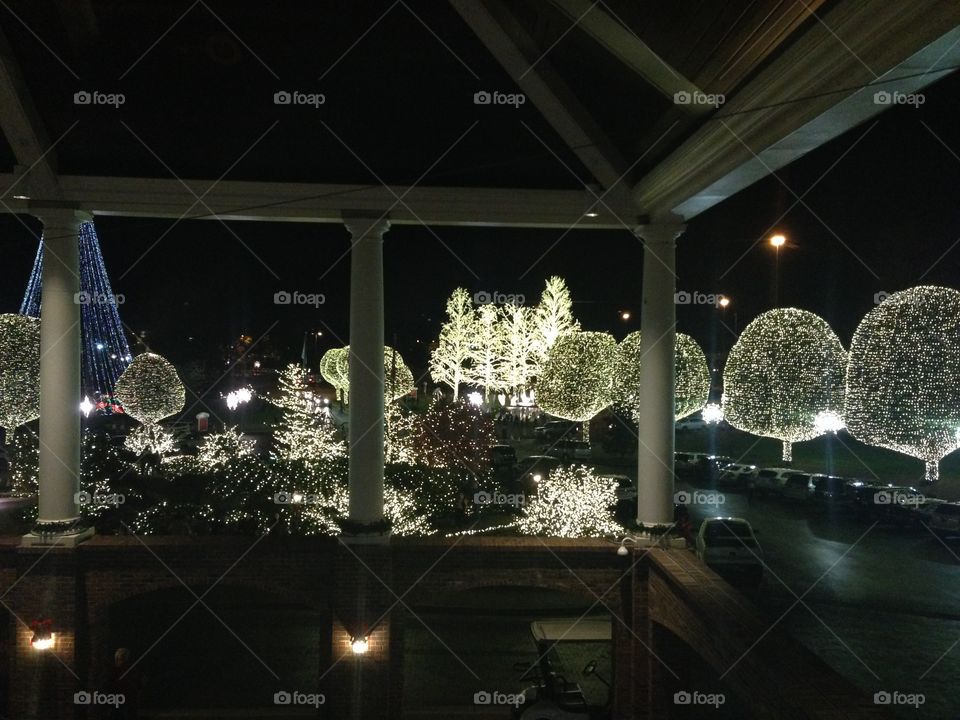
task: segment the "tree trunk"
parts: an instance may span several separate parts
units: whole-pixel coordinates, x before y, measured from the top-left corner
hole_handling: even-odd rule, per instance
[[[790,441],[784,440],[783,445],[782,459],[784,463],[788,464],[792,464],[792,444]]]
[[[937,481],[939,476],[939,461],[933,460],[927,460],[925,464],[925,478],[927,481],[932,483]]]

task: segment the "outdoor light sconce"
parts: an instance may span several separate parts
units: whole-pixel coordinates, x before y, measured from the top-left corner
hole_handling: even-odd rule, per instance
[[[36,620],[32,622],[30,626],[33,631],[33,635],[31,641],[31,645],[35,650],[42,651],[50,649],[54,646],[55,635],[52,631],[52,620],[46,619],[44,620]]]
[[[369,648],[368,638],[366,636],[352,637],[351,646],[354,655],[362,655],[367,653]]]

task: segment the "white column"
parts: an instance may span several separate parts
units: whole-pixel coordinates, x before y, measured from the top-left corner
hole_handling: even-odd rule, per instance
[[[381,217],[375,218],[345,217],[344,222],[352,236],[350,296],[349,421],[349,519],[354,523],[369,524],[383,520],[384,492],[384,316],[382,238],[390,223]]]
[[[79,486],[81,448],[81,423],[79,405],[81,398],[81,312],[76,296],[80,289],[80,280],[78,232],[81,223],[92,219],[91,215],[71,209],[50,209],[37,212],[42,221],[44,247],[42,269],[39,452],[39,511],[35,534],[50,532],[56,535],[77,535],[83,529],[69,524],[77,524],[80,516],[75,499]]]
[[[638,232],[644,243],[641,321],[640,409],[638,419],[638,497],[637,520],[640,525],[668,524],[673,522],[674,475],[673,471],[675,394],[675,241],[684,228],[681,224],[659,223],[641,227]]]

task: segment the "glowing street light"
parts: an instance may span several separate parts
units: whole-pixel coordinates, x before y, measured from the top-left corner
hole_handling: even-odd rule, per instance
[[[786,242],[786,237],[782,234],[777,233],[771,236],[769,239],[770,245],[778,249],[783,246]]]
[[[721,296],[718,301],[718,305],[722,308],[727,308],[730,304],[730,299],[724,296]]]
[[[621,310],[620,316],[623,321],[629,321],[631,317],[631,315],[630,311],[626,310],[622,311]]]
[[[780,233],[772,235],[769,239],[769,243],[775,250],[774,274],[772,291],[773,297],[773,303],[776,308],[780,303],[779,290],[779,256],[780,250],[786,243],[786,236]]]

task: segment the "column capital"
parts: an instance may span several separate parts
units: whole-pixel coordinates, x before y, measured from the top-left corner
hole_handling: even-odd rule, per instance
[[[54,227],[71,228],[77,231],[82,223],[92,221],[94,216],[91,212],[70,207],[31,207],[30,213],[39,219],[45,228]]]
[[[647,224],[637,226],[634,230],[635,235],[648,243],[673,243],[686,229],[686,224],[677,219],[672,219],[659,221],[654,221]]]
[[[356,211],[343,211],[341,215],[344,225],[354,240],[372,236],[378,239],[382,239],[382,235],[391,227],[387,212],[381,213],[375,213]]]

